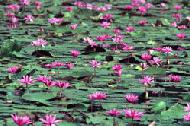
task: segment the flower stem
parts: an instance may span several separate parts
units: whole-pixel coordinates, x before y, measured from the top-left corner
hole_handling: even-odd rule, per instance
[[[113,119],[113,126],[116,126],[116,121],[114,116]]]
[[[145,98],[147,101],[148,97],[148,93],[146,85],[145,87]]]

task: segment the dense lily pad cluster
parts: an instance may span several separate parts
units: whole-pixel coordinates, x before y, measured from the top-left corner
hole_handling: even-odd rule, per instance
[[[0,52],[1,56],[0,75],[0,93],[1,97],[0,124],[7,126],[23,126],[27,125],[36,126],[113,126],[152,126],[156,125],[161,126],[167,125],[168,126],[190,125],[190,99],[189,70],[190,38],[189,34],[190,22],[190,1],[186,0],[109,0],[105,1],[83,0],[21,0],[17,1],[13,0],[3,0],[0,4],[0,11],[2,25],[0,32]]]

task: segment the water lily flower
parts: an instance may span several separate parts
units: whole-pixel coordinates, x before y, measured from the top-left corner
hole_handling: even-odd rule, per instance
[[[148,10],[149,9],[153,7],[153,4],[149,3],[146,3],[145,6]]]
[[[139,25],[144,26],[148,24],[148,21],[146,20],[140,20],[138,23]]]
[[[108,39],[113,37],[107,34],[103,34],[105,35],[97,36],[96,38],[97,40],[102,42],[107,40]]]
[[[181,80],[181,76],[175,75],[171,75],[173,74],[169,75],[169,80],[172,82],[180,82]]]
[[[102,92],[97,92],[93,93],[89,95],[88,96],[89,99],[93,101],[94,100],[103,100],[107,98],[107,97],[106,93]]]
[[[52,62],[51,65],[53,68],[60,67],[64,66],[65,64],[65,63],[58,61],[54,61],[56,62]]]
[[[124,36],[119,34],[115,34],[115,36],[116,37],[112,38],[113,42],[120,43],[124,42],[123,41]]]
[[[34,18],[32,15],[26,15],[24,18],[24,19],[26,23],[29,22],[33,22]]]
[[[123,97],[130,103],[134,104],[138,102],[139,98],[139,96],[134,94],[128,94]]]
[[[149,76],[144,76],[143,78],[139,80],[140,83],[146,86],[150,85],[154,82],[154,78]]]
[[[32,45],[37,47],[42,46],[40,47],[44,47],[49,43],[47,41],[41,38],[36,39],[38,40],[32,41]]]
[[[175,21],[171,23],[171,26],[176,27],[177,27],[177,21],[176,23]]]
[[[9,5],[5,8],[9,11],[18,12],[20,8],[21,7],[17,4],[11,4]]]
[[[113,15],[111,14],[106,14],[102,16],[101,19],[108,20],[112,20],[113,19]]]
[[[13,67],[9,67],[7,70],[8,72],[12,74],[16,74],[16,73],[20,72],[22,67],[20,66],[11,66]]]
[[[27,6],[30,5],[30,0],[20,0],[20,4],[23,6]]]
[[[178,5],[175,5],[174,8],[175,9],[178,11],[182,9],[182,6]]]
[[[101,64],[101,62],[100,64],[97,60],[93,60],[91,61],[90,62],[90,66],[94,68],[99,68]]]
[[[110,22],[105,22],[105,21],[99,24],[104,28],[110,28],[111,24]]]
[[[161,52],[168,54],[172,52],[173,51],[171,47],[163,47],[161,50]]]
[[[95,9],[95,11],[97,7],[92,5],[93,4],[87,3],[86,5],[86,9],[91,10]]]
[[[86,4],[85,3],[80,1],[76,1],[75,3],[74,1],[74,5],[80,8],[85,8],[86,6]]]
[[[147,63],[140,63],[140,65],[142,69],[143,70],[144,70],[148,69],[149,65],[148,67]]]
[[[5,15],[8,19],[9,18],[10,21],[10,18],[16,17],[15,13],[11,12],[6,12]]]
[[[114,70],[114,74],[118,76],[121,76],[122,74],[122,65],[121,64],[117,64],[111,68],[113,69],[111,70]]]
[[[130,118],[134,120],[141,120],[141,119],[144,114],[143,112],[140,112],[136,110],[130,109],[126,109],[125,111],[124,109],[125,116],[126,118]]]
[[[103,6],[101,7],[96,7],[95,10],[99,12],[104,12],[108,10],[107,7]]]
[[[60,25],[64,20],[63,18],[49,18],[48,21],[50,24],[56,25]]]
[[[145,53],[141,55],[142,60],[151,60],[152,58],[152,56],[150,54],[146,53]]]
[[[78,24],[71,24],[70,27],[73,31],[74,30],[77,28]]]
[[[28,86],[26,85],[31,85],[33,82],[32,76],[25,75],[27,76],[23,76],[22,79],[19,80],[22,84]]]
[[[172,17],[176,19],[177,23],[178,22],[181,20],[182,16],[182,15],[178,13],[174,13],[173,15],[172,13]]]
[[[19,20],[17,17],[13,16],[9,18],[8,27],[12,29],[17,28],[19,25],[18,19]]]
[[[185,121],[190,121],[190,113],[186,114],[185,114],[183,118],[184,118]]]
[[[71,86],[69,82],[63,81],[54,81],[54,83],[53,81],[54,85],[60,88],[64,88],[63,89],[67,88]]]
[[[36,81],[38,82],[47,83],[51,82],[51,76],[46,76],[42,75],[44,76],[41,75],[37,77]]]
[[[65,66],[67,69],[73,69],[74,65],[73,63],[66,63]]]
[[[124,8],[125,10],[130,11],[134,8],[133,7],[132,5],[126,5]]]
[[[189,104],[188,102],[186,107],[184,107],[184,111],[189,112],[190,112],[190,102]]]
[[[187,26],[185,25],[180,25],[176,27],[181,30],[183,29],[187,29]]]
[[[48,114],[47,114],[42,118],[40,118],[40,120],[43,124],[43,126],[56,126],[60,121],[61,123],[61,120],[56,119],[56,115]]]
[[[75,58],[79,56],[80,55],[80,51],[76,50],[71,50],[71,54],[73,58]]]
[[[153,57],[153,59],[148,62],[152,65],[155,65],[160,66],[160,65],[162,61],[159,57]]]
[[[186,35],[183,33],[178,33],[180,34],[176,34],[176,37],[182,40],[184,39]]]
[[[133,50],[134,47],[126,43],[122,43],[121,46],[122,46],[122,50],[129,51],[129,50]]]
[[[84,42],[86,42],[92,47],[96,47],[97,45],[97,43],[90,38],[88,37],[86,38],[84,38]]]
[[[16,126],[22,126],[27,125],[32,123],[32,122],[28,116],[21,116],[14,114],[11,115],[13,121],[18,125]]]
[[[127,28],[126,26],[126,31],[129,32],[134,32],[135,30],[136,29],[132,26],[128,26]]]
[[[121,113],[122,112],[118,110],[114,108],[110,110],[105,113],[110,116],[115,117],[119,116]]]
[[[145,14],[147,11],[147,7],[143,6],[139,6],[141,7],[138,7],[138,11],[142,14]]]
[[[34,4],[37,10],[39,10],[42,6],[42,2],[38,1],[35,1]]]
[[[118,28],[114,28],[113,30],[113,34],[114,33],[117,35],[121,33],[121,30]]]
[[[69,6],[67,6],[66,9],[68,12],[72,12],[73,11],[73,7]]]

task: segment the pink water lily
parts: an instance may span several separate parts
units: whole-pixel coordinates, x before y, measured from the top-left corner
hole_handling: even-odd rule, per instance
[[[43,126],[56,126],[60,121],[61,123],[61,120],[56,119],[56,115],[48,114],[47,114],[42,118],[40,118],[40,120],[43,124]]]
[[[37,10],[41,9],[42,5],[42,2],[41,2],[37,0],[37,1],[34,2],[34,4]]]
[[[60,88],[64,88],[63,89],[67,88],[71,86],[69,82],[63,81],[54,81],[54,83],[53,81],[54,85]]]
[[[38,47],[44,47],[49,43],[47,41],[41,38],[36,39],[38,40],[32,41],[32,45]]]
[[[143,112],[140,112],[136,110],[130,109],[126,109],[125,111],[124,109],[125,116],[126,118],[130,118],[134,120],[141,120],[141,119],[144,114]]]
[[[18,80],[22,83],[20,84],[26,85],[30,85],[34,82],[32,78],[32,76],[31,76],[25,75],[27,76],[23,76],[22,79]]]
[[[140,65],[142,69],[143,70],[149,69],[147,68],[149,67],[147,63],[140,63]]]
[[[64,66],[68,69],[73,69],[74,68],[74,64],[69,62],[68,64],[67,62]]]
[[[20,8],[21,7],[17,4],[11,4],[6,7],[7,11],[11,11],[18,12]]]
[[[178,22],[181,20],[182,16],[180,13],[175,13],[171,15],[173,16],[172,17]]]
[[[20,70],[21,72],[22,66],[11,66],[13,67],[9,67],[7,70],[9,73],[14,74],[18,73]]]
[[[148,24],[148,21],[146,20],[140,20],[138,23],[139,25],[144,26]]]
[[[14,114],[11,115],[13,121],[18,125],[16,126],[22,126],[27,125],[32,123],[32,122],[29,117],[30,116],[21,116]]]
[[[151,60],[152,58],[152,56],[150,54],[146,53],[145,53],[141,55],[142,60]]]
[[[119,116],[121,113],[122,112],[118,110],[114,108],[115,109],[112,109],[106,112],[106,114],[110,116],[115,117]]]
[[[154,57],[152,58],[154,59],[150,60],[149,61],[150,64],[160,66],[160,65],[162,62],[162,60],[158,57]]]
[[[103,22],[99,24],[104,28],[110,28],[111,24],[110,22]]]
[[[34,21],[34,17],[31,15],[26,15],[24,19],[26,23],[29,22],[33,22]]]
[[[183,33],[178,33],[180,34],[176,34],[176,37],[182,40],[184,39],[186,35]]]
[[[71,54],[73,58],[75,58],[79,56],[80,55],[80,51],[76,50],[71,50]]]
[[[150,85],[154,82],[154,78],[150,76],[144,76],[143,78],[139,80],[140,83],[146,86]]]
[[[182,9],[182,6],[178,5],[175,5],[174,8],[175,9],[178,11]]]
[[[64,62],[56,61],[55,61],[51,63],[52,67],[55,68],[64,66],[66,64]]]
[[[169,80],[172,82],[180,82],[181,80],[181,76],[175,75],[171,75],[173,74],[169,75]]]
[[[13,15],[9,17],[8,27],[11,29],[17,28],[19,25],[19,19],[15,16]]]
[[[113,42],[120,43],[124,42],[123,41],[124,36],[119,34],[115,34],[114,38],[112,38]]]
[[[41,82],[48,85],[48,83],[51,83],[51,77],[49,76],[45,76],[39,75],[41,76],[38,76],[36,80],[37,82]]]
[[[132,5],[126,5],[124,8],[125,10],[130,11],[134,8],[133,7]]]
[[[73,7],[69,6],[67,6],[66,9],[68,12],[72,12],[73,11]]]
[[[49,18],[48,21],[50,24],[56,25],[60,25],[64,20],[63,18]]]
[[[129,32],[134,32],[135,30],[136,29],[132,26],[128,26],[127,28],[126,26],[126,31]]]
[[[20,0],[20,4],[23,6],[27,6],[30,5],[30,0]]]
[[[107,97],[106,93],[102,92],[96,92],[94,93],[93,93],[89,95],[88,96],[89,99],[92,100],[103,100],[107,98]]]
[[[173,51],[171,47],[163,47],[162,49],[161,47],[161,52],[168,54],[172,52]]]
[[[84,42],[86,42],[92,47],[96,47],[97,45],[97,43],[90,38],[88,37],[86,38],[84,38]]]
[[[90,66],[94,68],[99,68],[101,65],[101,63],[96,60],[91,60],[90,62]]]
[[[121,64],[117,64],[111,68],[113,69],[115,75],[120,76],[122,75],[122,65]]]
[[[138,7],[138,11],[142,14],[145,14],[147,11],[147,7],[143,6],[139,6],[141,7]]]
[[[180,25],[176,27],[181,30],[186,29],[187,29],[187,26],[185,25]],[[186,37],[185,35],[184,37]]]
[[[108,20],[112,20],[113,19],[113,15],[111,14],[107,14],[103,15],[101,19]]]
[[[183,118],[184,118],[185,121],[190,121],[190,113],[186,114],[185,114]]]
[[[134,94],[128,94],[123,97],[130,103],[133,103],[134,104],[138,102],[139,98],[139,96]]]
[[[78,25],[79,24],[72,24],[71,23],[70,28],[73,30],[77,29]]]
[[[185,108],[184,106],[184,111],[189,112],[190,112],[190,103],[188,103],[187,103]]]

